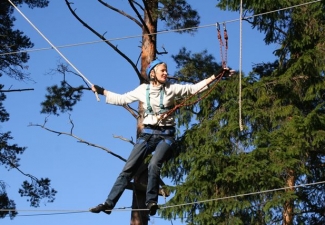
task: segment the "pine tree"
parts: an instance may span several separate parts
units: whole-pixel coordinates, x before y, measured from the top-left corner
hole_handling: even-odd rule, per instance
[[[21,31],[14,28],[15,17],[13,17],[14,9],[8,1],[0,1],[0,51],[1,55],[0,66],[0,77],[5,75],[17,80],[24,81],[30,80],[31,76],[24,69],[29,61],[29,55],[21,50],[33,47],[33,44],[29,38]],[[48,202],[52,202],[55,200],[56,190],[51,187],[51,183],[49,178],[38,178],[21,170],[20,163],[20,157],[25,151],[27,147],[21,147],[16,144],[12,144],[13,137],[10,131],[0,133],[0,165],[8,170],[15,169],[19,171],[24,177],[28,177],[31,181],[26,180],[22,182],[21,188],[17,188],[19,193],[23,197],[27,197],[27,201],[30,202],[30,206],[34,207],[38,207],[42,199],[47,199]],[[15,201],[11,199],[6,190],[6,186],[10,185],[10,181],[0,180],[0,210],[0,219],[9,216],[12,220],[18,213],[14,210],[16,207]],[[4,102],[6,98],[6,93],[13,92],[17,90],[6,90],[5,84],[0,84],[0,122],[2,123],[6,122],[10,119],[10,115],[6,110],[4,106]],[[29,8],[38,7],[42,8],[48,5],[48,0],[31,0],[17,1],[13,0],[12,3],[19,5],[26,4]],[[6,54],[14,51],[17,54]]]
[[[266,44],[279,42],[280,46],[275,52],[276,62],[262,63],[253,67],[251,73],[243,80],[243,115],[244,131],[240,130],[238,124],[238,78],[234,77],[219,83],[217,89],[197,106],[195,113],[189,112],[182,122],[190,124],[180,139],[176,153],[165,174],[173,179],[176,185],[175,196],[168,204],[173,205],[183,204],[175,209],[171,208],[163,212],[164,216],[169,217],[179,216],[188,220],[190,224],[321,224],[325,222],[324,213],[324,174],[324,151],[322,147],[325,141],[324,91],[324,4],[320,2],[307,4],[281,11],[266,14],[264,13],[296,5],[303,2],[273,1],[251,1],[244,4],[245,13],[264,14],[245,20],[264,33]],[[238,11],[239,1],[219,1],[220,8]],[[295,185],[303,185],[316,183],[317,184],[294,188]],[[191,58],[196,61],[194,54]]]

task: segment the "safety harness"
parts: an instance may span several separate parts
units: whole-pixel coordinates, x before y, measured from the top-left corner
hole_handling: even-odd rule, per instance
[[[160,94],[160,110],[158,113],[154,113],[150,104],[150,85],[148,84],[146,91],[147,108],[146,113],[152,115],[159,115],[160,113],[160,118],[158,122],[158,124],[165,118],[172,114],[173,113],[178,109],[185,106],[189,106],[195,104],[201,100],[206,97],[211,93],[213,89],[215,89],[220,81],[224,75],[225,71],[223,71],[216,75],[216,82],[209,88],[210,90],[206,92],[206,94],[198,98],[194,101],[190,102],[188,101],[192,98],[198,93],[202,90],[201,89],[199,90],[195,93],[187,97],[180,103],[170,107],[164,107],[163,102],[164,92],[163,88],[161,89]],[[222,62],[222,68],[226,68],[227,67],[227,63],[228,41],[228,35],[225,22],[223,24],[224,34],[224,38],[225,44],[222,40],[220,25],[219,23],[216,24],[217,30],[218,38],[220,45],[220,51]],[[223,49],[224,47],[224,51],[223,53]]]
[[[163,103],[164,97],[164,88],[162,87],[160,91],[160,103],[159,105],[160,109],[156,114],[153,110],[150,104],[150,84],[148,84],[146,90],[146,94],[147,108],[145,112],[146,114],[153,115],[157,115],[165,113],[174,107],[165,107]]]

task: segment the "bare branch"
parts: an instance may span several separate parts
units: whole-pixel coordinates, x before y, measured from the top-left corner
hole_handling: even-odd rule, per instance
[[[132,137],[131,140],[125,138],[121,136],[117,136],[113,135],[114,138],[118,138],[124,141],[131,143],[132,145],[136,144],[134,143]]]
[[[70,133],[53,130],[45,126],[48,120],[47,117],[45,120],[43,125],[37,124],[29,124],[29,126],[35,126],[40,127],[50,132],[57,134],[58,136],[61,135],[66,135],[74,138],[78,140],[78,142],[86,144],[90,146],[95,147],[101,149],[114,156],[125,162],[126,162],[126,159],[104,147],[100,146],[84,140],[73,134],[73,132],[74,124],[69,115],[70,124],[72,125],[70,132]],[[134,141],[130,141],[131,143]]]
[[[147,14],[150,21],[152,24],[153,20],[152,15],[150,14],[148,10],[147,10]],[[143,4],[144,4],[145,8],[146,9],[150,8],[149,7],[146,1],[142,0]]]
[[[144,79],[142,78],[140,73],[136,65],[132,62],[130,58],[128,57],[121,51],[109,41],[102,35],[100,34],[91,27],[86,23],[79,17],[77,15],[74,10],[73,11],[68,0],[65,0],[66,3],[70,11],[76,19],[88,29],[92,32],[102,40],[106,43],[114,50],[120,55],[128,62],[130,63],[130,64],[133,68],[137,75],[139,79],[140,80]]]
[[[103,2],[102,0],[98,0],[100,3],[112,10],[115,11],[124,16],[135,22],[139,27],[142,27],[142,24],[140,22],[130,15],[121,10],[118,9],[112,6],[107,3]]]
[[[32,180],[37,181],[39,180],[34,176],[29,174],[27,174],[24,172],[19,168],[18,167],[15,163],[14,163],[8,158],[2,155],[0,155],[0,157],[6,160],[12,168],[14,168],[19,171],[19,172],[25,176],[30,177]]]
[[[14,89],[4,90],[0,90],[0,92],[17,92],[28,91],[32,91],[35,89],[31,88],[27,88],[29,89]]]
[[[122,106],[124,107],[124,108],[130,112],[135,119],[138,119],[139,117],[139,115],[134,112],[138,112],[132,108],[128,105],[127,104]]]
[[[112,155],[120,159],[125,162],[126,162],[126,159],[114,153],[108,149],[104,147],[91,143],[87,141],[83,140],[75,135],[73,133],[74,124],[73,123],[70,116],[69,115],[70,124],[71,122],[72,126],[70,133],[62,132],[53,130],[46,127],[45,126],[48,120],[48,117],[45,118],[43,125],[37,124],[31,124],[28,126],[37,126],[42,128],[53,133],[55,133],[59,135],[66,135],[72,137],[76,139],[81,143],[87,144],[87,145],[102,149],[103,150]],[[113,135],[114,138],[118,138],[124,141],[126,141],[134,145],[133,139],[129,140],[120,136],[117,136]],[[166,185],[165,184],[161,178],[160,179],[160,185],[162,186]]]
[[[168,51],[164,48],[166,47],[162,46],[163,52],[159,52],[157,49],[157,54],[161,55],[165,54],[168,54]]]
[[[141,22],[141,23],[140,27],[144,27],[147,33],[150,34],[150,32],[147,26],[146,25],[146,24],[143,19],[139,12],[134,5],[134,1],[133,0],[129,0],[129,3],[132,8],[138,17]],[[138,6],[140,5],[138,4],[137,4]],[[143,7],[142,10],[144,10]]]
[[[134,4],[137,5],[143,12],[145,10],[142,5],[137,2],[138,1],[131,0],[133,5]]]
[[[87,87],[90,89],[89,83],[86,81],[84,77],[83,77],[78,73],[74,71],[70,70],[68,64],[66,64],[60,63],[57,67],[57,69],[53,71],[56,71],[62,74],[63,74],[64,79],[63,79],[66,84],[68,84],[71,88],[71,85],[67,82],[66,81],[66,72],[69,73],[70,73],[76,76],[81,78]]]

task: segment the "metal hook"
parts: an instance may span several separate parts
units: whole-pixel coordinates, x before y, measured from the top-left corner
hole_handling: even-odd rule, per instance
[[[217,21],[216,26],[218,31],[220,31],[220,25]]]
[[[223,27],[226,32],[227,28],[226,30],[226,24],[227,23],[223,22]]]

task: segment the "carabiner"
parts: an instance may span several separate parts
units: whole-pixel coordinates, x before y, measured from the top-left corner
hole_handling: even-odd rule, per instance
[[[227,29],[226,28],[226,24],[227,23],[223,22],[223,27],[225,32]]]
[[[220,31],[220,25],[217,21],[216,26],[218,31]]]

